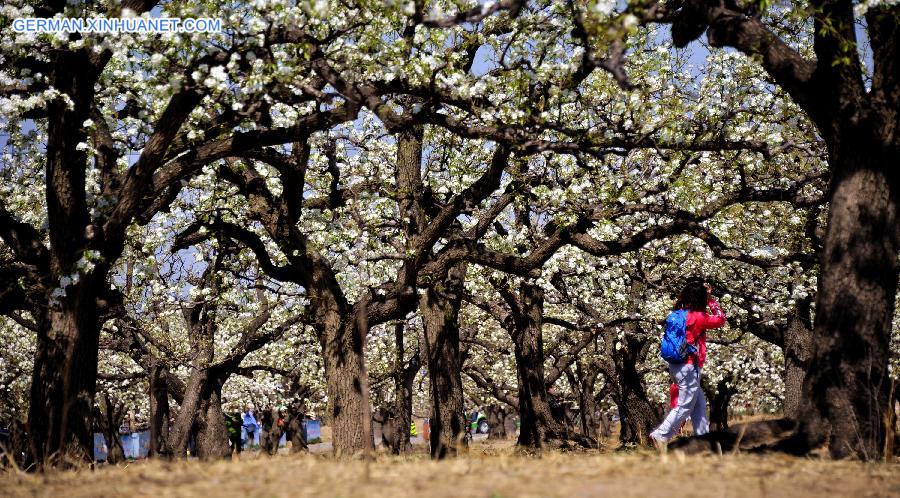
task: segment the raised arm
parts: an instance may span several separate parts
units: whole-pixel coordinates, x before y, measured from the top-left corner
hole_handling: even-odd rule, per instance
[[[710,313],[704,313],[704,321],[702,325],[702,329],[713,329],[722,327],[725,323],[726,319],[725,315],[717,301],[711,296],[708,299],[708,308],[710,309]]]

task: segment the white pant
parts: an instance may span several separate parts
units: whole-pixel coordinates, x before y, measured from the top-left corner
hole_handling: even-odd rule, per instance
[[[700,370],[693,364],[686,363],[682,364],[669,364],[669,373],[679,388],[678,405],[669,412],[662,423],[650,435],[656,439],[667,442],[675,436],[684,421],[689,417],[691,418],[695,435],[702,435],[709,432],[709,423],[706,410],[706,402],[704,393],[700,384]]]

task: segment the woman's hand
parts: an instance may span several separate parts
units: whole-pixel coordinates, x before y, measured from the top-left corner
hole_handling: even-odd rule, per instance
[[[704,283],[704,287],[706,288],[707,292],[707,297],[708,299],[712,298],[712,288],[710,284],[706,283]]]

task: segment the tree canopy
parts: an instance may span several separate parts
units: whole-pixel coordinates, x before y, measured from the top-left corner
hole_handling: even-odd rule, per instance
[[[129,410],[154,431],[154,452],[180,456],[197,430],[201,456],[215,458],[228,452],[223,414],[250,404],[316,413],[332,425],[337,455],[372,449],[372,422],[423,414],[432,419],[432,456],[451,456],[460,448],[466,408],[492,406],[520,414],[522,446],[595,445],[601,416],[620,415],[622,444],[643,444],[659,417],[668,382],[658,351],[659,327],[684,281],[698,276],[710,283],[728,315],[728,327],[712,336],[706,385],[725,431],[728,413],[783,413],[793,429],[775,448],[804,454],[826,442],[835,456],[878,457],[883,451],[900,335],[896,298],[898,263],[897,81],[898,7],[887,2],[628,2],[544,0],[368,2],[262,0],[238,3],[128,1],[85,4],[7,2],[0,15],[0,112],[0,338],[0,420],[10,425],[27,420],[30,462],[40,467],[92,458],[93,431]],[[221,17],[221,33],[36,34],[10,31],[16,17]],[[547,387],[556,383],[580,413],[577,435],[549,417]]]

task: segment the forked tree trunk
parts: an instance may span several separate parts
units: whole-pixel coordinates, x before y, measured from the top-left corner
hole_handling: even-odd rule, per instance
[[[193,369],[185,387],[184,398],[180,406],[174,422],[168,436],[167,445],[167,453],[174,458],[185,458],[195,421],[203,400],[203,391],[208,375],[208,369]]]
[[[102,403],[103,408],[100,414],[99,420],[101,428],[107,447],[107,455],[106,462],[114,465],[125,461],[125,455],[119,435],[119,429],[124,418],[124,410],[121,405],[117,406],[111,400],[108,395],[104,393],[99,401]]]
[[[421,365],[419,358],[419,350],[417,349],[407,364],[404,364],[405,357],[404,336],[404,323],[396,323],[395,328],[395,345],[396,349],[395,368],[395,395],[393,411],[395,418],[393,429],[394,433],[391,438],[391,453],[400,454],[407,452],[410,448],[410,430],[412,422],[412,395],[414,382]]]
[[[425,289],[420,298],[419,309],[424,321],[425,352],[427,359],[432,398],[432,414],[430,426],[431,457],[438,459],[456,455],[466,444],[464,437],[465,423],[465,412],[461,374],[461,359],[459,345],[459,328],[458,319],[466,270],[466,264],[457,264],[450,271],[446,280]]]
[[[900,170],[895,165],[896,157],[889,157],[887,146],[873,144],[857,129],[830,144],[830,166],[833,172],[829,219],[818,285],[812,355],[799,409],[800,434],[805,451],[826,442],[833,457],[855,456],[866,460],[879,458],[883,450],[885,434],[883,414],[887,405],[889,388],[888,363],[890,339],[897,287],[900,240],[898,210],[900,195]]]

